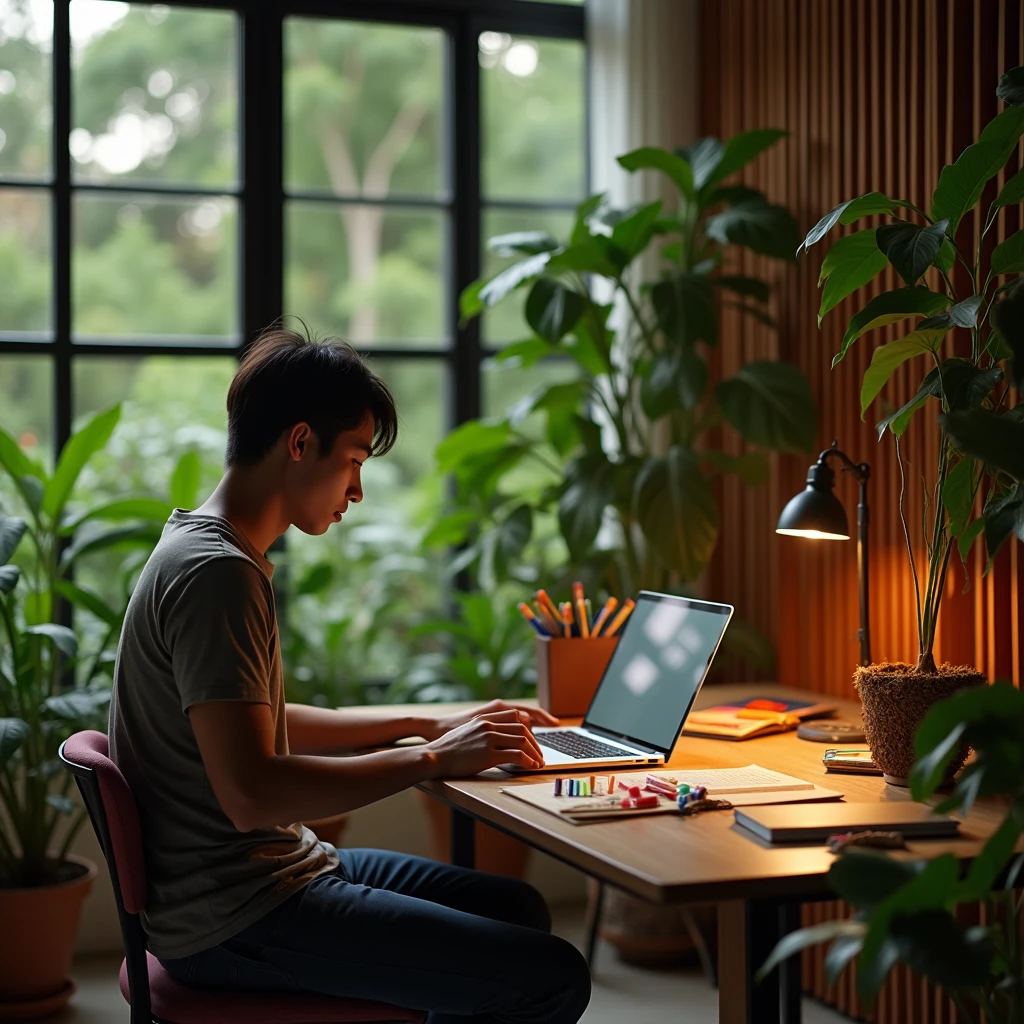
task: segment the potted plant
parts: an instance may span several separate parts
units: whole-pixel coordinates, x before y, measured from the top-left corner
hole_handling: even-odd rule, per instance
[[[1020,509],[1019,498],[1006,499],[999,475],[1006,462],[984,460],[993,449],[987,439],[979,446],[974,435],[996,422],[1019,423],[1018,411],[1003,412],[1008,386],[1001,363],[1012,353],[991,315],[997,296],[1013,283],[999,284],[999,277],[1024,271],[1021,231],[990,251],[983,243],[1002,207],[1019,203],[1024,193],[1024,178],[1019,171],[990,202],[975,252],[966,251],[960,230],[993,178],[1016,152],[1024,127],[1024,91],[1019,68],[1002,78],[996,94],[1009,105],[983,129],[980,139],[940,172],[928,213],[908,201],[873,192],[835,206],[808,234],[799,248],[808,250],[837,224],[849,225],[868,215],[886,214],[887,223],[846,234],[833,244],[822,265],[819,283],[823,285],[819,320],[891,264],[904,286],[874,296],[850,319],[834,367],[859,339],[886,325],[918,319],[910,332],[875,349],[861,386],[861,411],[865,414],[899,366],[911,360],[923,362],[928,369],[914,398],[878,422],[878,435],[892,434],[902,474],[899,442],[915,414],[937,402],[945,419],[924,525],[924,564],[919,568],[901,498],[900,507],[916,598],[919,650],[916,664],[882,663],[856,669],[855,684],[862,699],[867,740],[888,781],[905,785],[914,759],[912,736],[931,704],[963,688],[984,683],[984,676],[970,667],[935,664],[934,643],[949,562],[955,547],[963,558],[987,522],[990,552],[994,550],[996,516],[1012,523],[1011,508]],[[976,497],[985,492],[986,516],[973,518]],[[966,747],[949,765],[954,773],[966,758]]]
[[[936,809],[967,814],[979,797],[1000,798],[1006,813],[963,877],[956,857],[949,852],[929,860],[899,860],[879,852],[854,850],[837,858],[827,876],[833,890],[856,909],[852,919],[831,921],[795,932],[782,939],[761,969],[761,975],[804,948],[831,941],[824,965],[831,982],[856,959],[856,981],[862,1001],[871,1006],[892,966],[900,961],[946,991],[954,1000],[964,1021],[1013,1024],[1024,1018],[1024,955],[1020,927],[1024,898],[1019,890],[1024,854],[1014,852],[1024,827],[1024,694],[1007,682],[961,692],[931,707],[916,736],[917,761],[909,779],[914,799],[927,800],[943,785],[966,743],[977,757],[961,772],[954,790]],[[958,905],[979,903],[985,908],[978,924],[963,923],[973,915],[957,915]]]
[[[591,596],[627,596],[642,588],[679,593],[697,582],[712,556],[718,537],[717,479],[730,474],[753,486],[768,478],[766,450],[801,454],[814,448],[818,415],[807,381],[795,365],[763,360],[746,364],[731,378],[713,381],[721,302],[735,306],[750,320],[772,327],[769,281],[742,273],[742,250],[785,261],[791,260],[799,232],[792,214],[757,190],[730,182],[739,171],[786,134],[768,129],[740,133],[724,141],[709,137],[676,151],[645,147],[618,158],[628,172],[658,171],[674,185],[675,200],[667,210],[658,201],[618,210],[597,194],[579,205],[569,238],[560,240],[541,230],[491,238],[491,251],[513,262],[495,275],[472,285],[461,296],[462,315],[471,318],[527,289],[524,310],[530,336],[508,346],[496,357],[512,366],[570,366],[569,379],[541,387],[496,419],[462,424],[438,446],[438,469],[455,477],[454,497],[425,540],[428,544],[461,546],[452,568],[472,572],[483,587],[543,585],[566,592],[569,580],[583,579]],[[659,962],[693,950],[688,929],[679,917],[612,890],[605,904],[605,933],[629,959]],[[756,630],[734,621],[724,645],[762,667],[772,662],[771,647]]]
[[[0,1015],[23,1019],[52,1012],[64,1004],[74,988],[67,978],[81,906],[96,874],[95,864],[67,852],[86,813],[72,797],[72,777],[63,771],[57,753],[61,741],[78,729],[105,726],[113,655],[135,572],[158,537],[171,505],[151,498],[127,498],[71,511],[68,501],[79,475],[92,456],[105,446],[120,416],[119,406],[95,416],[67,441],[52,475],[0,429],[0,465],[6,473],[4,492],[18,496],[25,517],[0,514],[0,915],[8,938],[0,964]],[[81,558],[112,549],[140,549],[141,555],[120,575],[121,595],[115,604],[72,579]],[[68,604],[87,612],[98,629],[73,631],[61,619]]]
[[[718,303],[726,301],[757,322],[775,327],[768,312],[770,282],[740,273],[741,250],[790,261],[798,229],[791,213],[752,188],[727,182],[785,132],[759,129],[721,141],[710,137],[677,151],[643,148],[618,158],[628,171],[657,170],[672,182],[678,199],[666,211],[658,201],[623,210],[611,207],[600,194],[580,204],[569,238],[561,241],[543,231],[521,232],[490,239],[491,250],[515,261],[494,276],[471,285],[461,296],[463,317],[474,317],[528,287],[524,309],[530,336],[503,349],[496,358],[513,366],[571,366],[571,379],[540,388],[499,418],[465,423],[438,446],[438,466],[457,481],[454,498],[427,538],[427,543],[463,546],[456,567],[473,569],[489,583],[533,579],[536,544],[523,560],[527,544],[539,532],[548,564],[560,560],[549,551],[551,533],[560,541],[564,579],[582,578],[595,598],[602,589],[622,597],[642,588],[677,591],[698,579],[712,556],[719,531],[715,479],[731,474],[754,486],[767,478],[767,457],[744,444],[779,452],[805,453],[814,447],[818,416],[806,378],[787,362],[761,361],[745,364],[734,377],[714,382],[710,367],[719,338]],[[545,422],[539,436],[526,427],[535,414]]]

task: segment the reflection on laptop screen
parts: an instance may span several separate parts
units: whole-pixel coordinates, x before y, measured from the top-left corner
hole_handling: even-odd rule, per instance
[[[728,606],[641,594],[624,630],[587,715],[585,724],[602,728],[664,750],[671,749],[729,620],[731,610]]]

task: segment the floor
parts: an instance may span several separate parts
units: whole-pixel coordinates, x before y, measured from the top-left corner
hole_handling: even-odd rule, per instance
[[[598,950],[592,1002],[583,1018],[583,1024],[670,1024],[714,1024],[717,1020],[717,992],[709,986],[697,970],[648,971],[626,966],[619,961],[610,947],[602,944]],[[56,1024],[127,1024],[128,1012],[116,983],[119,960],[107,957],[77,961],[72,972],[78,987],[71,1006],[50,1020]],[[556,912],[555,931],[579,945],[583,943],[582,909]],[[840,1024],[848,1019],[812,1001],[804,1000],[803,1024]]]

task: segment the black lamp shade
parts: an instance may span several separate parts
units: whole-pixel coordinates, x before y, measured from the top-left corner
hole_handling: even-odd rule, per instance
[[[819,463],[810,468],[806,489],[791,499],[784,508],[779,518],[776,530],[778,534],[818,539],[849,540],[849,526],[846,511],[833,492],[834,474],[829,466]]]

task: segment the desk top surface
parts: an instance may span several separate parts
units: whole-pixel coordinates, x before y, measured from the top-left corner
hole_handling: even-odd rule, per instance
[[[835,857],[822,845],[769,846],[735,825],[731,810],[686,818],[670,814],[576,826],[501,792],[501,788],[534,783],[547,776],[510,777],[497,769],[469,779],[434,780],[419,788],[599,878],[655,902],[707,901],[767,897],[827,898],[828,890],[824,876]],[[908,801],[909,791],[885,784],[881,777],[825,773],[820,759],[831,744],[803,741],[792,732],[738,742],[681,736],[666,767],[681,769],[738,767],[754,763],[789,774],[840,792],[851,802]],[[960,839],[912,841],[909,852],[897,856],[933,856],[950,850],[963,858],[972,858],[1003,817],[999,805],[989,802],[977,806],[962,823]],[[819,696],[762,683],[706,687],[697,706],[706,706],[754,694],[789,696],[795,699]],[[859,722],[859,703],[838,701],[840,718]],[[415,705],[417,714],[442,713],[452,705]]]

